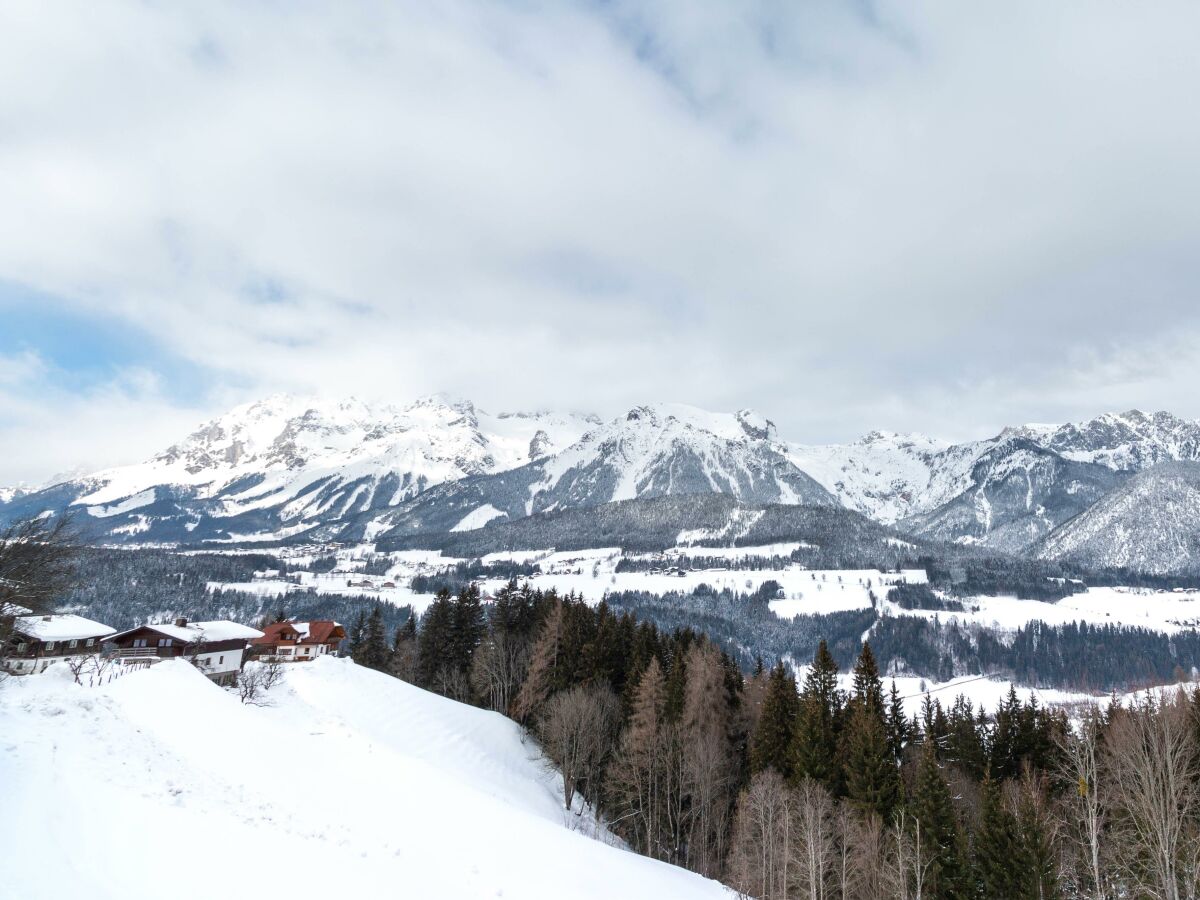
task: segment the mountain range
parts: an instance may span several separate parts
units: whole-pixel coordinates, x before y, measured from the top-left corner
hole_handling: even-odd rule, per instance
[[[1187,487],[1193,483],[1189,464],[1200,460],[1200,423],[1163,412],[1106,414],[1081,424],[1013,426],[986,440],[952,443],[921,435],[873,432],[852,443],[814,446],[783,441],[772,421],[749,409],[723,415],[669,402],[639,406],[607,422],[588,414],[546,411],[491,414],[464,400],[438,395],[401,406],[277,395],[232,409],[144,462],[74,477],[34,490],[0,491],[0,520],[69,509],[86,537],[108,543],[182,543],[292,540],[400,540],[412,535],[453,534],[512,523],[527,517],[659,498],[719,494],[748,509],[794,506],[827,508],[832,514],[871,519],[894,535],[977,546],[1001,552],[1173,572],[1200,568],[1200,553],[1191,552],[1200,524]]]

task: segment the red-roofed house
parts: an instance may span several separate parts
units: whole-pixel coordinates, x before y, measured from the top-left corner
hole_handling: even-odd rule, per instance
[[[252,647],[259,656],[283,662],[299,662],[314,659],[322,655],[335,655],[346,636],[345,628],[337,622],[325,620],[306,622],[279,622],[265,626],[263,636],[252,641]]]

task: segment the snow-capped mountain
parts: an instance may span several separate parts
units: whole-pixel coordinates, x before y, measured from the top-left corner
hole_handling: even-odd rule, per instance
[[[279,395],[235,408],[143,463],[101,471],[12,501],[7,506],[10,515],[71,507],[87,531],[140,540],[195,540],[203,538],[284,537],[328,520],[395,505],[445,481],[513,468],[571,444],[598,421],[588,416],[542,412],[489,414],[464,401],[438,396],[423,399],[402,408],[375,406],[356,400],[329,400]]]
[[[1124,476],[1100,464],[1070,460],[1025,438],[1004,436],[985,443],[971,466],[965,489],[949,500],[928,511],[915,514],[901,523],[900,529],[934,539],[982,544],[995,549],[1018,552],[1083,510],[1124,480]]]
[[[1025,437],[1072,460],[1100,463],[1113,470],[1127,472],[1139,471],[1162,462],[1200,460],[1200,422],[1183,419],[1163,411],[1148,413],[1136,410],[1118,414],[1105,414],[1085,422],[1058,426],[1028,425],[1008,430],[1012,434]]]
[[[1200,424],[1162,412],[1149,414],[1132,411],[1121,414],[1106,414],[1085,422],[1058,426],[1026,425],[1006,429],[994,438],[950,445],[924,436],[874,432],[854,443],[816,447],[793,445],[788,448],[789,458],[835,495],[842,504],[884,522],[931,538],[972,542],[1010,551],[1024,548],[1081,511],[1134,472],[1166,460],[1200,459]]]
[[[1035,550],[1042,558],[1067,559],[1092,567],[1124,567],[1162,575],[1200,572],[1200,464],[1191,462],[1167,462],[1138,473],[1083,512],[1048,535]]]
[[[1028,425],[1010,428],[989,439],[954,444],[921,435],[874,432],[852,443],[820,446],[784,443],[770,420],[749,410],[724,414],[666,402],[639,406],[606,423],[595,416],[551,412],[490,414],[465,401],[436,395],[401,407],[280,395],[233,409],[143,463],[70,478],[38,491],[0,493],[0,520],[70,508],[89,537],[130,542],[181,542],[286,539],[294,536],[367,539],[427,532],[465,531],[539,512],[588,507],[627,499],[719,493],[748,504],[840,505],[915,535],[1019,553],[1082,512],[1138,471],[1157,462],[1200,458],[1200,424],[1165,413],[1126,412],[1062,426]]]
[[[834,497],[787,458],[782,447],[773,441],[774,423],[747,409],[735,414],[714,414],[678,403],[640,406],[589,432],[561,452],[509,471],[445,483],[378,517],[370,526],[374,534],[386,527],[397,533],[467,530],[501,519],[509,520],[549,510],[585,507],[638,498],[719,493],[750,503],[837,505]]]

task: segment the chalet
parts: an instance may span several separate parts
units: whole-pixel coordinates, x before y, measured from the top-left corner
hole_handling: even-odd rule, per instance
[[[170,624],[145,625],[113,635],[104,642],[105,648],[124,664],[147,666],[166,659],[181,657],[188,659],[209,678],[221,684],[232,684],[241,668],[245,653],[251,641],[262,636],[262,631],[226,620],[194,622],[181,618]]]
[[[75,615],[22,615],[14,619],[5,665],[6,670],[14,674],[30,674],[43,671],[51,664],[69,657],[85,655],[98,652],[103,639],[115,632],[112,627]]]
[[[251,641],[252,651],[261,657],[281,662],[299,662],[311,660],[323,655],[335,655],[347,635],[344,627],[336,622],[326,620],[306,622],[280,622],[265,626],[262,636]]]

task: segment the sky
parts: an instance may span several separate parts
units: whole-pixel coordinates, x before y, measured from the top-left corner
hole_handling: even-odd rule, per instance
[[[721,411],[755,407],[776,422],[782,437],[810,443],[850,440],[869,430],[921,431],[956,440],[987,435],[1010,423],[1070,421],[1134,407],[1200,417],[1200,176],[1198,6],[1194,4],[819,2],[509,2],[183,3],[0,0],[0,486],[146,457],[232,405],[281,390],[402,401],[445,390],[493,411],[558,407],[615,415],[636,404],[669,399]]]

